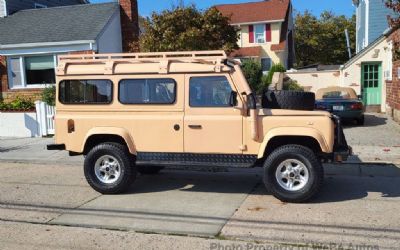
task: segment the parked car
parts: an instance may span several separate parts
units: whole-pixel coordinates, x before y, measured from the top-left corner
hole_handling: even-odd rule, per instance
[[[282,105],[283,109],[257,107],[256,98],[244,76],[239,63],[229,59],[224,51],[204,51],[200,52],[171,52],[165,53],[70,55],[60,56],[57,68],[57,113],[55,117],[56,132],[55,145],[49,145],[48,149],[67,150],[73,155],[85,155],[84,174],[91,187],[104,194],[117,194],[127,190],[137,175],[147,168],[154,173],[161,170],[162,166],[225,167],[263,167],[265,187],[278,199],[289,202],[304,202],[313,197],[321,187],[324,178],[322,160],[338,162],[346,161],[351,152],[338,119],[326,111],[313,111],[315,96],[288,91],[275,93],[276,104],[283,104],[284,100],[290,100],[290,105]],[[304,98],[312,98],[311,111],[299,106],[299,110],[289,110],[289,106],[293,108]]]
[[[328,111],[338,116],[343,120],[356,121],[358,125],[364,125],[364,107],[363,103],[359,98],[356,93],[354,89],[350,88],[340,87],[329,87],[327,88],[323,88],[318,90],[316,94],[316,100],[315,109]]]

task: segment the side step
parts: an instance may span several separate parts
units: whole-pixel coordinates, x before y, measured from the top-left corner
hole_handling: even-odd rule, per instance
[[[249,168],[254,167],[257,160],[257,155],[223,154],[204,154],[182,153],[141,153],[139,152],[136,159],[136,164],[139,165],[169,166],[173,166],[214,167],[228,167]]]

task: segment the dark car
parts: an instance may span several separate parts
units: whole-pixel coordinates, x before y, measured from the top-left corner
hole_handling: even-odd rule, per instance
[[[350,88],[340,87],[330,87],[328,88],[319,89],[316,94],[316,100],[315,109],[328,111],[340,117],[341,120],[356,121],[358,125],[364,125],[364,106],[362,101],[358,97],[354,89]]]

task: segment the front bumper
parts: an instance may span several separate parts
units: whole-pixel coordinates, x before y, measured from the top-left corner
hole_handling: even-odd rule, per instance
[[[335,138],[333,154],[332,153],[331,160],[334,162],[342,162],[347,161],[348,157],[352,155],[353,153],[352,148],[348,145],[343,131],[343,127],[342,127],[340,118],[338,116],[332,115],[332,120],[334,121],[335,125]]]

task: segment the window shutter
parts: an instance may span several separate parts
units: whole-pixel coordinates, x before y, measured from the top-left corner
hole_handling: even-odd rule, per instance
[[[271,42],[272,35],[271,32],[271,24],[266,24],[265,26],[266,42]]]
[[[249,25],[249,43],[254,43],[254,27],[253,25]]]

